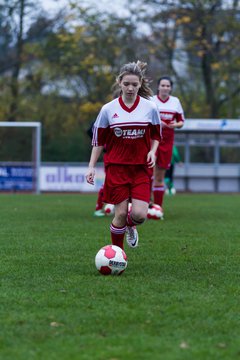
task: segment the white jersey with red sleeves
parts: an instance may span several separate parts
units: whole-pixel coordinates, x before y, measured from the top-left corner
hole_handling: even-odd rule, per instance
[[[132,107],[128,108],[124,103],[121,97],[113,100],[103,106],[94,124],[92,144],[94,146],[102,146],[106,145],[106,152],[104,158],[105,165],[112,164],[142,164],[146,165],[147,155],[151,147],[151,139],[161,140],[161,120],[156,105],[151,101],[141,97],[137,96],[136,100]]]
[[[162,100],[158,95],[154,95],[151,100],[157,105],[158,110],[160,114],[161,121],[162,121],[168,125],[169,123],[176,122],[184,121],[185,120],[184,116],[184,112],[181,104],[178,98],[173,96],[169,96],[166,100]],[[174,136],[174,129],[170,129],[166,127],[162,127],[163,135],[163,139],[169,138],[173,138]]]

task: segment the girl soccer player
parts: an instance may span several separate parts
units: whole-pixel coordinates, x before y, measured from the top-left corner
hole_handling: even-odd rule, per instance
[[[160,115],[162,127],[162,140],[158,147],[156,155],[156,164],[154,170],[153,189],[153,193],[154,203],[162,206],[165,189],[164,186],[164,181],[166,170],[170,168],[173,148],[174,140],[174,129],[183,127],[184,121],[184,113],[180,102],[178,98],[170,95],[172,89],[173,83],[170,77],[166,76],[162,76],[158,81],[158,94],[154,95],[152,99],[157,106]]]
[[[115,205],[115,214],[110,227],[112,244],[119,246],[123,249],[124,236],[126,232],[126,239],[129,246],[135,249],[138,245],[138,233],[135,226],[142,224],[147,216],[148,206],[150,198],[150,181],[152,173],[152,169],[155,164],[155,154],[161,138],[161,129],[159,113],[156,106],[153,102],[148,100],[152,93],[145,76],[146,64],[139,61],[126,64],[122,67],[116,80],[116,84],[120,89],[120,96],[103,106],[96,120],[94,125],[92,145],[93,146],[86,178],[88,183],[93,184],[95,173],[95,165],[106,143],[107,151],[105,155],[105,161],[106,175],[104,187],[104,201]],[[130,200],[132,204],[131,210],[128,214],[128,206]]]

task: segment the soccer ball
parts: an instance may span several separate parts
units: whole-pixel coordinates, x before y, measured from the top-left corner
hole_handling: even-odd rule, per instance
[[[106,204],[104,208],[104,211],[105,215],[110,216],[114,215],[115,211],[115,206],[112,204]]]
[[[147,218],[149,219],[160,220],[158,219],[163,219],[163,210],[160,205],[154,204],[150,204],[148,210]]]
[[[96,255],[95,260],[95,264],[97,269],[101,274],[106,275],[120,275],[123,273],[127,266],[127,257],[125,252],[119,247],[115,245],[108,245],[101,248]]]

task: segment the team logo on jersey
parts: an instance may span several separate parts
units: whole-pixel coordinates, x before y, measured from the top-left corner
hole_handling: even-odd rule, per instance
[[[131,139],[141,138],[143,137],[145,133],[145,129],[122,129],[118,127],[114,128],[114,133],[117,137],[121,137]]]
[[[115,129],[114,127],[114,133],[117,137],[121,137],[122,136],[122,132],[123,132],[121,128],[116,127]]]
[[[118,114],[116,113],[111,117],[114,118],[119,118]]]
[[[173,118],[174,117],[174,113],[162,112],[161,110],[161,116],[162,120],[169,121],[171,121]]]

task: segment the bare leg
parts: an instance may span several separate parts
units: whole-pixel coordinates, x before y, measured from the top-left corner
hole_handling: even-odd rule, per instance
[[[131,249],[132,248],[136,248],[138,245],[138,239],[139,241],[138,233],[136,227],[136,225],[138,225],[142,224],[145,220],[147,216],[148,208],[148,203],[144,201],[135,199],[132,199],[132,209],[127,218],[126,240]]]
[[[115,205],[115,214],[112,222],[115,226],[119,227],[127,225],[126,224],[126,220],[128,212],[128,200],[124,200],[124,201],[120,203]]]
[[[135,199],[132,199],[132,210],[130,215],[131,221],[132,219],[132,224],[129,223],[129,220],[128,222],[130,226],[136,225],[140,224],[144,222],[147,216],[148,208],[148,203],[144,201]]]

